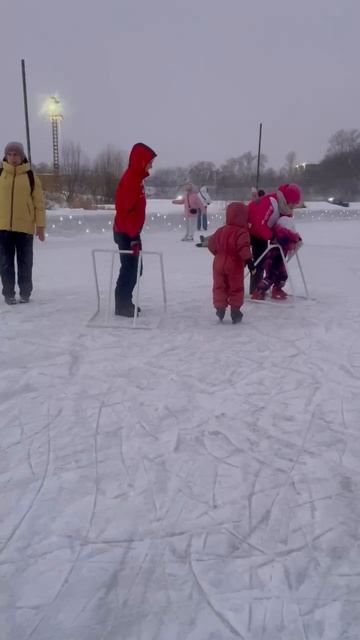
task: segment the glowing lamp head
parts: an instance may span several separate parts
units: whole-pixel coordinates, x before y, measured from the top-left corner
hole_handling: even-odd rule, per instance
[[[56,119],[61,120],[63,116],[62,113],[62,105],[60,99],[55,96],[51,96],[45,100],[42,111],[45,115],[51,119]]]

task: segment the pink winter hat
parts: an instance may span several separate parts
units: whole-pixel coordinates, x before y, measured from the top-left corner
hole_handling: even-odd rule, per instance
[[[278,190],[282,192],[288,205],[296,205],[300,204],[302,197],[302,193],[300,188],[297,184],[293,183],[285,184],[280,186]]]

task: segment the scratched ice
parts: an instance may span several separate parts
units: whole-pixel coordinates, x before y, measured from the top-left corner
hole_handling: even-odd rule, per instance
[[[49,238],[45,245],[37,246],[34,277],[36,288],[31,305],[0,306],[0,429],[0,640],[340,640],[358,640],[360,624],[360,465],[360,308],[359,285],[360,225],[359,221],[323,221],[298,224],[304,242],[302,261],[314,302],[299,302],[295,308],[245,303],[242,325],[217,325],[211,304],[211,257],[207,251],[179,241],[180,233],[157,228],[144,233],[145,248],[164,251],[169,298],[168,316],[160,320],[161,298],[157,265],[149,256],[145,263],[141,302],[144,320],[157,319],[150,330],[123,329],[128,320],[119,320],[119,328],[104,330],[85,326],[95,307],[90,257],[91,247],[112,248],[111,232]]]

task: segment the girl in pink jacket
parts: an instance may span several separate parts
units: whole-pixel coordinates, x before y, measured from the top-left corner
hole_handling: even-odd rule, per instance
[[[193,241],[198,212],[206,213],[206,208],[199,197],[196,189],[192,183],[188,183],[185,187],[185,192],[183,196],[172,201],[173,204],[184,204],[184,211],[186,227],[185,236],[181,239],[184,241]]]

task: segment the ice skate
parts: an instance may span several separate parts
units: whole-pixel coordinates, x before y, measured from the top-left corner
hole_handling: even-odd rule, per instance
[[[271,294],[272,299],[279,300],[285,300],[288,298],[288,294],[280,287],[273,286]]]
[[[255,289],[251,295],[251,299],[254,300],[261,301],[265,299],[265,292],[261,290],[257,289]]]

